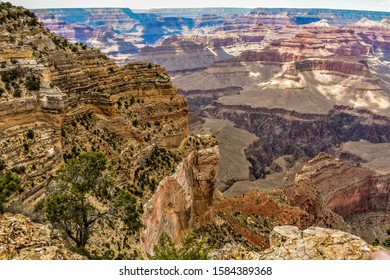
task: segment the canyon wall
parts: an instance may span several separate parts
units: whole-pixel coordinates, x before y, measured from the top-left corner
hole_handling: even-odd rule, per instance
[[[145,251],[153,251],[152,246],[157,243],[162,232],[168,233],[172,238],[175,243],[180,243],[184,237],[191,229],[200,227],[213,221],[214,215],[213,199],[217,174],[219,156],[218,147],[217,147],[192,152],[180,163],[174,174],[163,179],[160,183],[155,193],[145,206],[143,220],[145,226],[142,239],[142,245]]]

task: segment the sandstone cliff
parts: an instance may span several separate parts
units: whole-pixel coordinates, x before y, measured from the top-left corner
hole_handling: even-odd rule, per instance
[[[165,178],[161,181],[157,190],[149,202],[145,205],[144,218],[145,230],[144,230],[142,243],[146,251],[150,251],[153,244],[157,243],[160,235],[163,231],[167,232],[172,238],[175,243],[180,243],[183,239],[190,229],[199,227],[211,222],[214,217],[213,199],[218,165],[219,155],[217,147],[191,152],[177,168],[174,174]]]
[[[21,191],[10,198],[4,210],[11,209],[15,203],[21,207],[21,212],[38,211],[49,189],[56,184],[56,171],[66,161],[88,151],[100,151],[104,154],[115,181],[114,187],[108,191],[113,194],[121,190],[136,198],[136,212],[141,212],[142,205],[152,198],[160,181],[167,183],[181,161],[185,168],[179,166],[177,180],[184,183],[182,193],[190,192],[192,197],[183,209],[184,213],[189,206],[193,211],[191,221],[180,226],[174,220],[169,220],[171,228],[178,226],[178,233],[170,232],[175,236],[181,236],[193,226],[206,223],[213,218],[212,198],[218,153],[215,149],[208,152],[216,154],[208,160],[206,151],[193,152],[214,147],[217,143],[213,137],[188,137],[188,110],[187,101],[178,95],[164,67],[150,63],[131,63],[120,69],[114,62],[99,51],[81,44],[72,45],[64,38],[49,32],[38,22],[36,17],[25,9],[4,4],[1,14],[0,31],[1,94],[0,99],[0,145],[2,168],[11,170],[21,178]],[[119,218],[111,217],[97,221],[86,248],[94,257],[113,258],[137,258],[142,254],[140,244],[140,232],[129,234],[124,230],[124,225]],[[191,178],[182,178],[187,171],[192,173]]]
[[[390,175],[377,175],[374,171],[364,168],[354,167],[344,162],[324,154],[321,154],[308,162],[296,176],[293,185],[286,189],[286,194],[291,205],[298,206],[307,212],[311,218],[311,224],[347,230],[369,242],[373,242],[375,238],[382,240],[385,238],[386,226],[390,223],[389,210],[390,201],[389,196],[390,186],[388,182]]]
[[[108,155],[112,167],[121,171],[117,179],[128,180],[127,170],[137,159],[146,147],[156,143],[163,148],[176,148],[187,135],[187,101],[179,96],[162,66],[145,63],[133,63],[121,69],[111,60],[97,50],[81,45],[71,45],[63,38],[48,32],[31,16],[22,8],[9,8],[17,20],[11,17],[0,25],[1,43],[0,59],[3,66],[0,87],[5,90],[0,98],[1,118],[0,124],[2,139],[0,143],[1,156],[9,170],[16,167],[22,177],[23,201],[34,201],[42,197],[45,187],[51,182],[53,173],[63,161],[89,150],[99,150]],[[35,88],[26,86],[31,76],[35,81]],[[14,30],[6,30],[15,22],[21,22],[15,25]],[[23,24],[21,20],[34,22],[28,26]],[[30,137],[26,137],[26,131],[30,131]]]
[[[375,171],[355,166],[341,160],[325,154],[321,154],[305,164],[296,166],[293,170],[288,173],[283,181],[276,189],[257,186],[254,182],[251,187],[243,188],[241,193],[217,199],[215,203],[216,220],[214,224],[203,227],[198,231],[209,236],[216,249],[222,249],[226,243],[240,244],[242,250],[257,251],[266,249],[273,245],[269,243],[270,233],[276,226],[291,225],[304,229],[314,226],[340,230],[358,236],[371,244],[375,239],[384,240],[389,222],[389,174],[378,175]]]

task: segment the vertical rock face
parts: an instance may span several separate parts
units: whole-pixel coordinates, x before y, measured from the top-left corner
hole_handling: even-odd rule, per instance
[[[145,207],[145,212],[143,217],[145,228],[142,240],[144,250],[151,251],[153,246],[158,240],[161,233],[165,231],[172,236],[174,242],[178,243],[182,241],[186,233],[192,228],[207,224],[213,220],[214,211],[213,206],[213,197],[217,175],[219,157],[218,146],[215,147],[191,152],[180,164],[173,175],[165,178],[160,184],[156,192]]]

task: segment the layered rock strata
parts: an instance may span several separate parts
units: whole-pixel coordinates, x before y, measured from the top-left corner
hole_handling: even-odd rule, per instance
[[[5,91],[0,98],[2,138],[0,142],[2,158],[9,169],[16,168],[22,177],[23,199],[34,201],[43,195],[44,188],[51,182],[53,173],[63,161],[88,150],[99,150],[109,155],[112,166],[123,170],[140,155],[145,147],[154,143],[166,148],[178,147],[181,142],[188,134],[187,121],[187,101],[178,95],[164,69],[160,66],[147,63],[133,63],[121,69],[111,60],[95,49],[80,45],[71,45],[63,38],[47,32],[36,21],[31,29],[22,25],[13,31],[7,31],[4,23],[0,25],[1,35],[7,39],[1,41],[0,59],[5,67],[1,69],[3,83],[10,84],[4,77],[10,73],[17,73],[11,86],[5,86]],[[28,89],[26,85],[29,77],[36,77],[39,86],[34,90]],[[14,9],[21,17],[26,16],[23,10]],[[30,137],[26,137],[26,132],[31,130]],[[8,39],[16,36],[15,41]]]
[[[56,181],[56,170],[66,161],[88,151],[100,151],[107,157],[107,165],[112,172],[115,187],[109,190],[110,194],[123,190],[136,198],[135,205],[136,211],[153,196],[160,181],[173,174],[183,158],[190,157],[183,164],[188,171],[179,171],[183,176],[190,171],[192,178],[176,178],[184,184],[176,187],[177,193],[191,192],[192,198],[182,210],[184,214],[192,206],[192,218],[179,227],[176,219],[164,214],[161,218],[171,228],[178,228],[179,233],[171,232],[175,238],[180,237],[192,227],[209,222],[213,218],[212,197],[217,166],[218,150],[191,152],[217,146],[213,137],[188,137],[188,108],[186,99],[178,95],[164,67],[150,63],[133,63],[120,68],[110,59],[99,51],[81,44],[72,45],[64,38],[47,31],[30,12],[19,7],[5,5],[7,13],[1,12],[2,20],[0,26],[1,41],[0,62],[2,66],[0,70],[1,78],[0,117],[0,145],[2,168],[11,170],[21,178],[21,191],[4,204],[6,212],[13,207],[12,201],[31,210],[45,197],[47,191]],[[137,258],[142,254],[139,241],[141,233],[128,234],[122,221],[114,217],[96,221],[86,249],[94,255],[106,258]],[[164,184],[171,181],[166,179]]]
[[[293,185],[286,189],[286,194],[291,205],[297,206],[306,211],[312,219],[311,224],[319,225],[347,230],[359,236],[372,243],[376,237],[381,240],[385,239],[386,226],[390,223],[389,211],[390,197],[389,175],[378,175],[373,171],[363,168],[353,167],[343,162],[325,154],[321,154],[312,160],[308,162],[296,176]]]

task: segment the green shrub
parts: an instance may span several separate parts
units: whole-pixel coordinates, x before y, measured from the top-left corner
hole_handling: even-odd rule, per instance
[[[9,83],[15,80],[19,77],[21,73],[21,69],[19,68],[14,68],[12,69],[7,71],[3,71],[1,74],[1,78],[4,83]]]
[[[173,242],[171,237],[165,232],[160,235],[159,243],[154,246],[154,255],[149,257],[150,259],[155,260],[205,260],[209,259],[210,249],[207,244],[207,240],[203,238],[199,240],[195,238],[194,232],[190,232],[185,238],[182,244],[177,246]]]
[[[27,138],[30,139],[34,139],[34,131],[30,129],[27,131]]]
[[[390,226],[386,231],[387,235],[389,235],[389,238],[385,239],[382,244],[386,247],[389,247],[390,249]]]
[[[3,174],[0,174],[0,213],[2,213],[4,209],[3,208],[3,204],[6,199],[13,193],[19,190],[20,188],[20,180],[18,176],[13,175],[11,171],[7,171]]]
[[[102,173],[106,170],[106,159],[102,153],[92,152],[83,153],[78,159],[71,159],[59,169],[58,173],[59,181],[52,195],[49,196],[46,203],[45,211],[50,222],[57,225],[64,230],[68,237],[74,241],[77,247],[85,247],[90,236],[90,231],[96,221],[109,213],[106,211],[100,211],[89,202],[87,198],[90,195],[100,198],[104,190],[112,186],[113,182],[111,178]]]
[[[20,88],[15,88],[13,94],[14,97],[16,98],[20,98],[21,96],[21,92]]]
[[[2,171],[6,168],[6,164],[4,160],[1,158],[0,159],[0,173]]]
[[[36,91],[40,89],[40,79],[37,77],[33,75],[31,75],[26,78],[26,80],[25,85],[28,90],[32,91]]]

